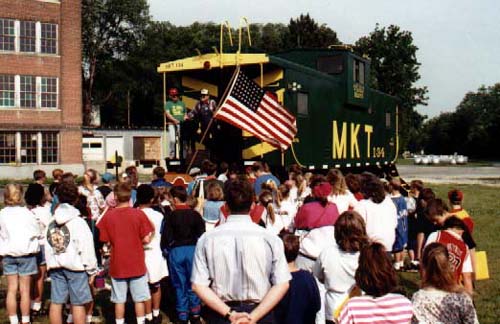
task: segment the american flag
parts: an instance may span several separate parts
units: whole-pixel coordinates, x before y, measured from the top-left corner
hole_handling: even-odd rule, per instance
[[[291,144],[297,132],[295,117],[288,112],[275,100],[271,94],[267,93],[238,69],[237,75],[232,84],[229,93],[217,112],[214,117],[227,122],[252,134],[261,140],[281,149],[286,150]]]

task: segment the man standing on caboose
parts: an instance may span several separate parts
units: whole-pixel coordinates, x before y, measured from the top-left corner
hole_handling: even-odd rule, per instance
[[[197,126],[199,123],[199,133],[201,137],[208,128],[212,119],[214,114],[217,107],[215,100],[211,99],[209,93],[208,89],[202,89],[200,92],[201,96],[200,100],[195,106],[188,114],[188,118],[196,121]],[[213,126],[209,131],[204,140],[204,144],[208,144],[210,146],[213,136]]]
[[[186,119],[186,109],[185,105],[183,101],[179,100],[179,94],[177,88],[171,88],[169,91],[169,99],[165,105],[165,115],[167,119],[168,126],[169,146],[169,155],[170,159],[177,158],[181,158],[181,148],[180,144],[181,142],[180,127],[181,123]]]

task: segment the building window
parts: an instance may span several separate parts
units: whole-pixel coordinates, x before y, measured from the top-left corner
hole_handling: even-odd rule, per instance
[[[10,19],[0,19],[0,51],[14,51],[15,49],[15,21]]]
[[[21,132],[21,163],[37,163],[37,133],[33,132]]]
[[[28,108],[36,108],[36,76],[20,76],[20,101],[21,107]]]
[[[41,53],[56,54],[57,52],[57,24],[43,23],[41,25]]]
[[[41,77],[41,108],[57,108],[57,78],[47,77]]]
[[[36,23],[32,21],[20,21],[20,52],[36,52]]]
[[[42,163],[58,163],[58,132],[42,132]]]
[[[13,75],[0,75],[0,107],[14,107],[15,103],[15,76]]]
[[[15,163],[16,159],[16,149],[15,132],[0,132],[0,164],[6,164]]]

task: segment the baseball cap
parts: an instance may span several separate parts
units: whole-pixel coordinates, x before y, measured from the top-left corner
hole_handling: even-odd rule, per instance
[[[208,95],[209,93],[208,89],[202,89],[201,91],[201,95]]]
[[[105,172],[101,177],[103,182],[106,183],[108,183],[115,179],[115,176],[112,174],[108,172]]]

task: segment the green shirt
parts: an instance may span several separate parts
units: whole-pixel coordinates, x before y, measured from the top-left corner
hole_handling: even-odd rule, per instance
[[[186,112],[185,103],[179,100],[177,102],[169,101],[166,102],[165,107],[165,111],[167,112],[173,117],[180,122],[184,121],[184,116]]]

